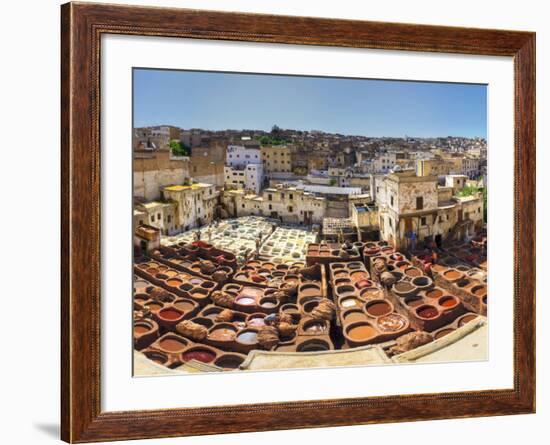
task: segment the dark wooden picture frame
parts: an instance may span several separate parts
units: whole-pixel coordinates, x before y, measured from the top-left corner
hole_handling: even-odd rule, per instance
[[[61,324],[62,334],[61,436],[67,442],[82,442],[345,425],[463,417],[534,413],[535,407],[535,34],[528,32],[460,28],[329,19],[110,5],[69,3],[61,7],[61,62],[62,228]],[[514,281],[514,388],[501,390],[258,404],[220,407],[121,412],[102,412],[100,402],[100,121],[100,74],[101,38],[102,34],[118,34],[346,47],[506,56],[513,56],[515,75]]]

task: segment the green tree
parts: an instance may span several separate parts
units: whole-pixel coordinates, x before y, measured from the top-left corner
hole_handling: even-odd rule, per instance
[[[169,144],[171,151],[174,156],[189,156],[190,152],[190,148],[178,140],[171,140]]]

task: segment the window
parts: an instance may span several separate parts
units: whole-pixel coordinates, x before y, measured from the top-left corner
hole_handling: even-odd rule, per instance
[[[272,201],[272,195],[270,194],[268,194],[268,200],[271,201]]]
[[[272,211],[272,206],[270,203],[268,207],[270,211],[271,209]]]
[[[293,200],[293,194],[289,194],[289,199],[292,200]]]
[[[171,223],[171,215],[168,215],[167,218],[167,222],[170,223]]]
[[[161,214],[159,213],[157,213],[157,219],[160,220],[161,220]]]
[[[289,205],[288,210],[291,214],[293,211],[293,207],[291,206],[290,207]]]
[[[143,220],[139,220],[139,225],[142,225],[143,224]]]
[[[285,196],[284,193],[281,193],[281,199],[284,199]]]
[[[421,217],[421,225],[424,226],[426,225],[426,217]]]
[[[416,209],[418,210],[422,210],[423,208],[423,197],[417,197],[416,200]]]
[[[392,194],[390,198],[391,204],[392,208],[394,205],[394,198]]]
[[[151,217],[151,222],[154,222],[155,220],[155,215],[153,215],[155,214],[151,215],[150,219]]]
[[[245,208],[245,204],[242,204],[242,208],[244,209]]]

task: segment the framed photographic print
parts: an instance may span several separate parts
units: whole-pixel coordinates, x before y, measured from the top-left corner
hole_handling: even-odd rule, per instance
[[[527,413],[535,409],[535,34],[525,32],[110,5],[69,3],[62,6],[62,436],[68,443]]]

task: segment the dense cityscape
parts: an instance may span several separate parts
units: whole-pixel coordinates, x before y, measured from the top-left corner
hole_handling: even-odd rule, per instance
[[[134,347],[143,373],[301,367],[448,359],[463,360],[484,358],[485,348],[472,349],[469,345],[486,334],[486,216],[487,146],[484,138],[444,137],[373,137],[287,129],[210,131],[165,125],[134,128],[133,140],[134,176]],[[269,352],[318,352],[319,359],[304,364],[303,358],[271,359]],[[347,354],[326,354],[338,350]]]

